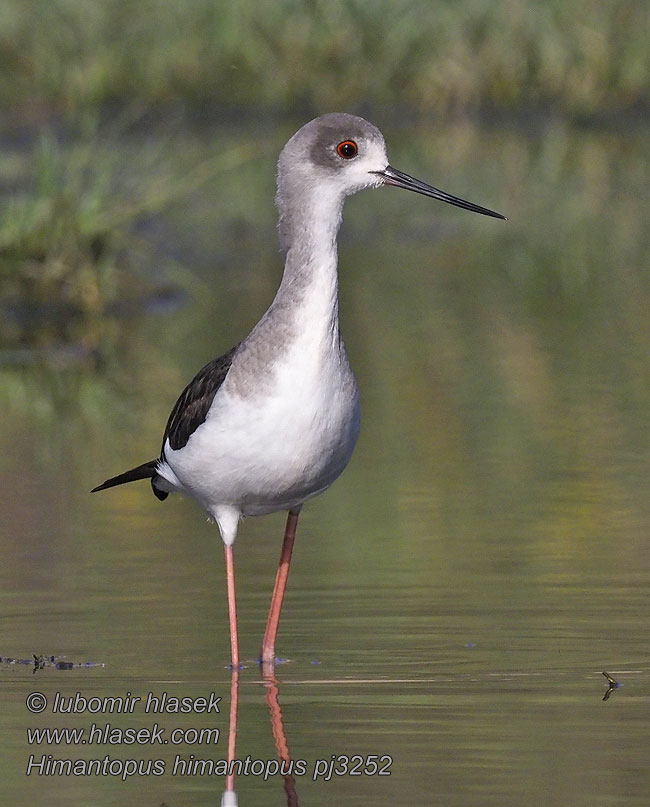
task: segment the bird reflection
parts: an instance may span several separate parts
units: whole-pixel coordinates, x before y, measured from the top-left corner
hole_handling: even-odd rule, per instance
[[[273,665],[263,665],[262,670],[263,684],[266,690],[266,702],[268,706],[272,730],[277,756],[281,764],[280,771],[287,800],[287,807],[299,807],[295,778],[292,774],[292,760],[286,736],[281,706],[279,700],[279,683],[275,675]],[[232,669],[227,758],[229,773],[226,778],[225,787],[221,800],[221,807],[238,807],[238,799],[235,787],[235,773],[236,765],[232,764],[236,757],[236,741],[238,725],[239,688],[240,669]]]
[[[238,807],[238,801],[235,789],[235,778],[233,761],[236,757],[236,739],[238,723],[239,687],[239,682],[240,670],[233,667],[231,681],[231,693],[230,706],[228,739],[227,760],[229,773],[226,778],[226,787],[221,800],[221,807]]]
[[[279,685],[272,666],[266,666],[261,669],[266,690],[266,700],[269,710],[272,731],[278,757],[283,764],[283,770],[290,770],[291,756],[285,732],[282,711],[279,701]],[[298,798],[295,785],[295,778],[290,774],[283,774],[284,788],[287,798],[287,807],[298,807]]]

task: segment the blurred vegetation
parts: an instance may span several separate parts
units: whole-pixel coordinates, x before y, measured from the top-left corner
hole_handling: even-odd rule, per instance
[[[650,99],[650,6],[634,0],[589,1],[383,0],[281,0],[272,4],[161,0],[0,0],[0,185],[0,348],[37,347],[54,343],[98,345],[103,316],[117,304],[155,292],[171,278],[186,277],[214,251],[217,236],[242,255],[242,234],[259,225],[255,201],[269,196],[273,162],[284,137],[309,116],[334,108],[364,112],[383,127],[408,118],[411,143],[418,140],[416,120],[430,121],[430,113],[463,113],[496,108],[523,111],[526,128],[542,128],[539,141],[506,140],[497,160],[498,141],[491,130],[492,148],[483,142],[471,115],[449,114],[451,130],[428,122],[410,156],[410,170],[427,163],[433,151],[447,176],[462,178],[451,191],[482,187],[479,201],[500,205],[509,214],[534,186],[539,208],[565,194],[562,218],[544,208],[530,212],[546,224],[522,234],[508,267],[514,282],[531,298],[552,287],[561,295],[577,296],[599,261],[577,261],[582,253],[597,254],[614,246],[606,230],[581,227],[586,215],[611,215],[599,201],[616,193],[609,154],[613,141],[598,140],[571,164],[571,136],[562,120],[643,110]],[[636,192],[615,228],[620,260],[639,267],[644,249]],[[177,249],[168,243],[186,204],[204,184],[215,214],[204,211],[190,224],[191,242]],[[648,179],[644,161],[623,179],[636,189]],[[291,126],[273,124],[273,136],[264,134],[265,115],[291,117]],[[256,114],[254,126],[232,123],[243,109]],[[559,256],[547,241],[550,227],[563,249]],[[265,169],[253,159],[264,151]],[[479,182],[485,164],[494,168]],[[265,223],[273,224],[271,204]],[[182,122],[170,132],[169,121]]]
[[[509,107],[552,106],[576,115],[617,111],[650,101],[649,4],[643,0],[500,0],[280,0],[270,3],[193,0],[187,4],[171,0],[1,0],[0,5],[0,105],[72,112],[109,103],[157,105],[175,101],[203,109],[212,105],[220,110],[247,107],[319,112],[336,108],[406,107],[423,112],[478,108],[487,104]]]
[[[0,203],[0,312],[2,316],[0,344],[40,345],[61,342],[81,342],[94,347],[98,339],[97,327],[103,315],[117,307],[146,306],[146,295],[157,295],[172,278],[179,279],[172,256],[164,256],[164,266],[156,265],[156,279],[149,270],[157,260],[154,244],[137,232],[144,224],[216,176],[241,164],[259,149],[253,143],[229,145],[206,158],[189,162],[181,157],[172,160],[161,157],[170,141],[163,131],[154,138],[128,138],[124,119],[117,126],[98,128],[96,117],[67,140],[46,126],[31,146],[6,151],[0,166],[0,178],[13,188]]]
[[[26,299],[40,308],[57,302],[67,311],[101,312],[107,299],[111,298],[116,255],[120,234],[119,224],[112,220],[111,209],[116,202],[112,197],[112,179],[107,166],[92,164],[92,147],[76,145],[64,152],[51,137],[45,134],[38,140],[30,160],[30,182],[26,192],[13,194],[6,204],[0,224],[0,275],[4,299]]]

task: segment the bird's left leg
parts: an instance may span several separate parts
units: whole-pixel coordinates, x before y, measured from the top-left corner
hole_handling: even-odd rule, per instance
[[[274,587],[268,619],[260,653],[260,660],[263,665],[273,665],[275,661],[275,645],[282,606],[288,576],[296,530],[300,509],[289,510],[279,564]]]

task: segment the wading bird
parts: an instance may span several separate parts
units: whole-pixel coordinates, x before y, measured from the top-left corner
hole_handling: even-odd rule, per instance
[[[337,238],[345,197],[361,190],[390,184],[475,212],[502,219],[500,214],[453,196],[389,166],[383,134],[364,118],[335,112],[312,120],[291,137],[281,152],[278,163],[276,204],[279,212],[279,238],[285,258],[284,276],[272,304],[248,336],[231,350],[205,365],[182,392],[172,411],[166,427],[160,456],[102,483],[93,492],[149,477],[155,495],[162,501],[173,491],[194,497],[217,522],[225,549],[232,666],[239,668],[233,547],[241,516],[289,511],[281,554],[260,656],[261,663],[274,664],[276,638],[299,513],[306,500],[326,490],[347,466],[358,437],[360,421],[359,395],[339,331],[337,260]]]

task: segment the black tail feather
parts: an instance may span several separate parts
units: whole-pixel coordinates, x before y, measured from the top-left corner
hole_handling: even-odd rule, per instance
[[[153,479],[157,474],[156,468],[158,464],[158,460],[154,459],[107,480],[90,491],[96,492],[116,486],[138,480],[148,478]]]

